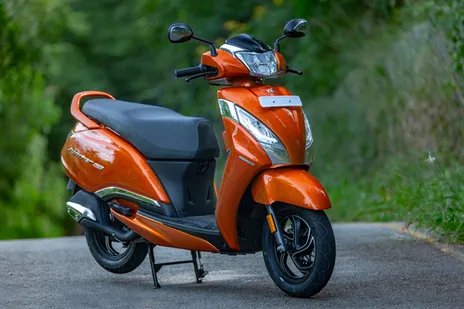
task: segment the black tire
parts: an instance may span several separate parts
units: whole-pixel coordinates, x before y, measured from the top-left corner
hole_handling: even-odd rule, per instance
[[[279,204],[275,209],[277,220],[283,231],[285,242],[291,253],[280,254],[277,250],[277,244],[274,235],[270,233],[269,228],[265,220],[263,227],[262,247],[264,260],[269,274],[277,286],[287,294],[294,297],[310,297],[316,294],[322,290],[328,282],[332,274],[335,262],[336,253],[334,236],[331,224],[327,217],[323,211],[315,211]],[[293,226],[297,226],[300,231],[297,237],[292,237]],[[299,243],[305,244],[300,246]]]
[[[85,233],[88,246],[92,255],[98,264],[105,269],[113,273],[121,274],[130,272],[137,268],[144,260],[148,252],[148,245],[145,241],[138,239],[128,242],[120,242],[114,238],[96,230],[86,229],[86,233]],[[128,230],[125,226],[108,214],[108,209],[102,209],[102,217],[106,223],[123,230]]]

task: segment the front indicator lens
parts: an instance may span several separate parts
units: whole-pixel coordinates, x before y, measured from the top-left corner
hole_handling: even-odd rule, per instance
[[[265,151],[271,160],[273,164],[288,164],[289,160],[288,153],[285,147],[278,137],[268,128],[260,121],[250,114],[241,108],[237,106],[235,106],[239,123],[258,141]]]
[[[275,75],[277,72],[277,62],[276,57],[274,51],[263,52],[265,53],[247,52],[236,52],[235,55],[248,69],[250,71],[250,75],[261,77],[269,77]]]

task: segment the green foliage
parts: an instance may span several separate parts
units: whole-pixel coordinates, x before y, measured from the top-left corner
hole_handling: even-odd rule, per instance
[[[452,0],[443,2],[435,1],[428,1],[427,8],[432,20],[437,26],[438,28],[442,29],[449,39],[451,44],[450,52],[455,72],[462,78],[464,70],[464,2],[457,0]]]
[[[462,171],[464,151],[460,142],[464,139],[464,104],[459,77],[462,73],[456,64],[464,59],[455,55],[456,46],[448,31],[456,27],[456,21],[452,22],[453,27],[446,26],[456,15],[454,11],[444,10],[433,1],[433,8],[429,2],[403,8],[395,14],[395,21],[381,26],[372,38],[364,41],[356,53],[356,65],[348,72],[330,97],[316,100],[314,107],[320,117],[314,120],[315,130],[322,129],[333,134],[324,133],[318,138],[324,138],[324,143],[319,144],[318,154],[333,163],[316,169],[326,183],[335,206],[332,212],[333,217],[340,220],[408,220],[430,228],[442,234],[450,241],[463,241],[463,207],[464,181]],[[430,175],[430,170],[419,164],[429,152],[436,153],[443,165],[443,175]],[[453,193],[450,198],[449,182],[453,184]],[[436,11],[448,12],[439,16]],[[333,145],[337,145],[337,151],[333,152]]]
[[[64,180],[61,176],[61,167],[56,163],[47,162],[46,149],[46,141],[43,136],[36,135],[29,142],[28,148],[25,154],[21,159],[18,164],[21,168],[12,193],[10,207],[2,210],[2,212],[8,220],[3,225],[0,234],[0,238],[4,238],[8,235],[14,235],[20,237],[57,236],[62,235],[70,231],[70,227],[66,227],[67,218],[64,209],[64,202],[67,195],[63,187]]]
[[[442,235],[445,240],[453,242],[464,242],[464,170],[463,166],[458,164],[443,170],[436,158],[431,157],[429,164],[433,165],[434,173],[422,181],[418,182],[416,178],[408,177],[398,187],[398,191],[395,197],[397,205],[404,208],[406,217],[412,222],[417,222],[420,226],[429,227],[434,231]]]
[[[28,44],[29,40],[22,35],[26,32],[16,20],[13,15],[18,12],[14,2],[8,1],[0,6],[0,131],[0,213],[0,238],[61,235],[64,231],[63,226],[64,211],[62,206],[64,201],[63,195],[64,187],[61,173],[56,164],[49,162],[47,154],[45,134],[56,121],[59,115],[59,111],[53,103],[50,97],[45,94],[45,84],[43,76],[35,67],[36,63],[40,61],[39,50]],[[34,27],[27,30],[34,31]]]
[[[441,166],[437,158],[431,156],[426,160],[415,162],[390,161],[383,169],[377,169],[358,181],[353,182],[348,179],[339,182],[334,186],[330,187],[331,198],[340,204],[347,206],[328,211],[334,220],[361,221],[384,221],[399,220],[417,224],[422,227],[429,229],[442,236],[443,241],[456,242],[464,242],[464,173],[464,168],[460,163],[455,163],[445,168]]]

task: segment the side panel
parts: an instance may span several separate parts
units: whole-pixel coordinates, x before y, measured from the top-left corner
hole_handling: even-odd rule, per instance
[[[102,128],[91,130],[87,130],[82,125],[78,124],[66,141],[61,152],[61,158],[66,174],[82,188],[90,192],[95,192],[104,188],[113,187],[118,187],[166,204],[170,202],[169,198],[160,182],[147,163],[144,157],[140,154],[136,148],[108,129]]]
[[[131,217],[126,217],[113,211],[111,212],[116,218],[127,226],[132,230],[149,241],[157,245],[178,248],[198,251],[215,252],[219,252],[219,250],[206,240],[194,236],[167,226],[162,223],[137,213]]]
[[[270,205],[276,202],[282,202],[313,210],[322,210],[331,208],[331,204],[327,193],[319,181],[305,170],[288,167],[281,167],[283,168],[271,169],[261,172],[255,179],[252,184],[252,191],[253,199],[257,202],[266,205]]]
[[[237,213],[242,196],[252,180],[261,170],[270,166],[271,164],[270,160],[262,148],[248,132],[240,125],[231,119],[224,117],[225,136],[226,144],[230,151],[228,159],[226,164],[222,181],[219,191],[218,200],[216,207],[216,218],[217,224],[222,235],[231,249],[239,251],[239,243],[237,233]]]

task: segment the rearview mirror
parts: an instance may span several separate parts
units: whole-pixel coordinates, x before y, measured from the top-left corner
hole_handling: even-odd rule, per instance
[[[188,24],[184,23],[175,23],[171,25],[170,25],[168,29],[168,38],[171,43],[179,43],[189,41],[193,36],[193,31],[191,27]]]
[[[305,36],[305,34],[308,22],[304,19],[294,19],[292,20],[291,20],[285,25],[284,30],[284,35],[291,38],[297,38]]]
[[[188,24],[184,23],[174,23],[169,26],[168,31],[168,38],[171,43],[180,43],[188,41],[192,39],[208,44],[210,47],[210,52],[213,57],[217,56],[217,52],[213,42],[199,37],[194,36],[192,28]]]

